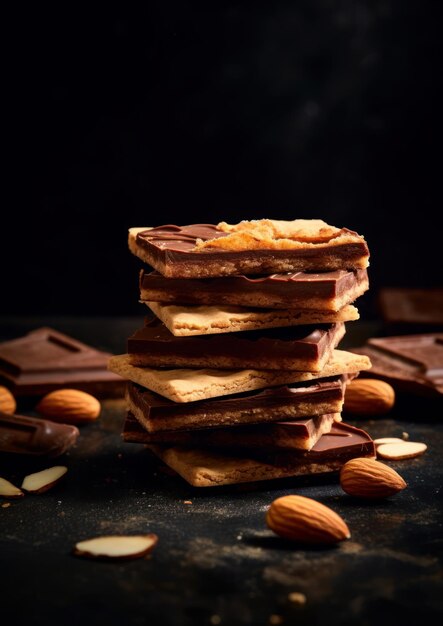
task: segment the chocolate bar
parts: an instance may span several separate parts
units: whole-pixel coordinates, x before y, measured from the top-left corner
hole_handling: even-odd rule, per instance
[[[366,372],[368,376],[379,378],[388,382],[397,390],[431,397],[440,397],[443,393],[443,333],[423,333],[425,334],[404,335],[376,338],[371,338],[362,347],[352,348],[352,352],[370,357],[372,367]]]
[[[223,335],[217,334],[202,335],[190,337],[179,337],[172,334],[158,318],[153,316],[145,318],[145,326],[136,331],[127,341],[127,348],[130,364],[138,366],[173,367],[187,367],[192,368],[209,367],[229,369],[255,367],[259,362],[262,369],[283,370],[320,371],[329,359],[334,349],[345,334],[345,325],[341,323],[320,326],[316,328],[311,326],[295,326],[283,329],[276,328],[259,331],[245,331]]]
[[[261,308],[294,309],[322,311],[338,311],[346,305],[351,303],[369,288],[367,269],[361,269],[352,271],[340,270],[319,273],[295,272],[257,276],[238,275],[220,278],[186,279],[165,278],[158,272],[148,272],[141,270],[139,280],[141,300],[175,304],[193,304],[204,305],[256,307]]]
[[[12,415],[0,412],[0,452],[7,453],[40,456],[56,457],[62,454],[75,444],[79,434],[78,428],[72,425],[57,423],[43,419],[20,415]]]
[[[367,244],[363,237],[348,229],[330,226],[321,220],[296,220],[289,222],[274,220],[258,220],[231,226],[224,224],[166,225],[154,228],[144,227],[130,228],[128,242],[131,252],[164,276],[170,278],[202,278],[228,276],[240,274],[250,275],[305,271],[319,271],[366,269],[369,261],[369,252]]]
[[[129,409],[148,432],[155,432],[173,430],[184,430],[252,424],[300,418],[308,416],[340,412],[343,404],[344,382],[339,376],[309,382],[280,386],[257,391],[230,395],[208,400],[197,401],[189,403],[177,403],[132,383],[128,383],[126,395]]]
[[[279,449],[285,450],[299,449],[310,450],[322,435],[330,431],[334,422],[342,420],[339,413],[315,416],[291,421],[281,421],[273,423],[248,426],[238,426],[234,428],[223,428],[203,429],[191,431],[164,431],[156,433],[148,433],[132,413],[128,411],[124,424],[122,435],[124,442],[152,444],[158,443],[173,446],[211,447],[230,448],[259,448],[272,450]]]
[[[124,395],[124,382],[121,378],[107,369],[107,361],[113,355],[95,349],[51,328],[44,327],[35,330],[22,337],[1,343],[0,348],[0,383],[8,387],[15,396],[31,396],[42,395],[57,389],[67,387],[79,389],[93,394],[98,397]]]
[[[427,327],[422,329],[429,331],[434,325],[436,329],[443,326],[443,289],[439,288],[420,289],[416,288],[384,288],[379,291],[378,302],[381,314],[384,320],[389,324],[412,325]]]
[[[251,449],[246,457],[239,451],[223,451],[219,449],[197,448],[149,444],[148,448],[167,465],[176,472],[190,484],[197,487],[207,487],[267,480],[337,471],[350,459],[360,457],[375,458],[375,447],[372,439],[365,431],[343,423],[337,423],[332,426],[331,431],[320,438],[310,451],[297,451],[272,453],[260,451],[251,454]]]

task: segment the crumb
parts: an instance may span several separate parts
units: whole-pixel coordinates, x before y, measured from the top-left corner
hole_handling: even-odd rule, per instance
[[[5,502],[1,505],[3,509],[4,508],[7,508],[11,506],[11,503],[9,502]]]
[[[409,438],[409,434],[406,432],[402,432],[402,437],[404,440],[408,440]]]
[[[281,615],[273,614],[269,617],[269,624],[273,625],[274,626],[279,625],[283,623],[283,618]]]
[[[190,500],[185,500],[183,503],[187,505],[192,505],[192,501]]]
[[[306,604],[307,599],[305,595],[306,594],[304,594],[300,592],[290,592],[288,596],[288,600],[291,602],[295,604],[302,605]]]

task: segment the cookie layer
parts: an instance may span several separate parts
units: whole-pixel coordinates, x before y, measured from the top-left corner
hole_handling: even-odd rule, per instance
[[[184,403],[273,386],[343,374],[355,374],[363,370],[367,370],[372,366],[369,357],[337,349],[333,351],[331,359],[320,372],[279,371],[250,369],[246,370],[186,369],[157,369],[131,365],[128,354],[116,355],[110,358],[108,362],[108,368],[113,372],[175,402]]]
[[[233,332],[241,332],[247,330],[257,330],[308,324],[313,325],[353,321],[359,319],[359,314],[357,308],[351,304],[336,312],[270,309],[249,309],[238,307],[194,306],[165,305],[158,302],[144,302],[175,336],[187,336]]]

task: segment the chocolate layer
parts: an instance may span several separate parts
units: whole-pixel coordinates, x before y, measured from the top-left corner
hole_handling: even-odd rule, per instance
[[[366,291],[369,287],[367,269],[353,271],[339,270],[318,273],[294,272],[256,276],[227,276],[222,278],[190,279],[183,281],[182,279],[166,278],[156,271],[152,272],[141,271],[139,280],[141,301],[154,301],[181,304],[231,305],[235,306],[273,308],[299,308],[305,310],[331,310],[335,311],[352,302]]]
[[[274,454],[258,449],[252,454],[252,449],[247,456],[239,450],[196,448],[180,446],[171,447],[148,443],[148,448],[164,462],[192,485],[198,487],[207,487],[276,479],[337,471],[350,459],[362,457],[375,458],[374,444],[370,436],[364,431],[346,424],[341,423],[334,425],[329,434],[324,434],[310,451],[294,451]]]
[[[310,451],[285,451],[268,454],[265,451],[263,455],[260,450],[256,450],[254,455],[258,458],[265,458],[275,464],[280,465],[284,465],[293,462],[294,458],[308,460],[314,463],[327,463],[331,461],[339,461],[343,463],[352,458],[360,456],[375,456],[375,446],[370,436],[364,431],[344,423],[334,423],[331,428],[330,432],[323,434]]]
[[[340,376],[331,378],[270,388],[262,390],[220,397],[215,399],[183,403],[176,403],[133,383],[127,383],[127,398],[129,409],[148,432],[234,426],[241,424],[250,424],[300,418],[307,416],[341,412],[344,386]]]
[[[366,355],[371,359],[372,367],[365,373],[369,376],[379,378],[390,383],[398,390],[433,397],[440,397],[443,392],[443,333],[423,333],[425,334],[406,335],[376,338],[371,338],[361,347],[353,348],[352,352]]]
[[[119,376],[107,370],[107,363],[111,354],[97,350],[62,333],[50,328],[42,327],[22,337],[0,344],[0,383],[8,387],[17,396],[29,396],[42,395],[59,388],[68,387],[84,390],[101,397],[113,395],[120,395],[124,393],[124,384]]]
[[[211,334],[186,337],[173,335],[160,320],[153,316],[148,316],[145,321],[145,326],[136,331],[127,341],[127,349],[132,365],[150,366],[185,367],[254,368],[258,362],[263,369],[320,371],[345,333],[345,325],[341,323],[323,325],[313,329],[313,326],[295,326],[287,328],[275,328],[257,331],[247,331],[225,334]]]
[[[191,431],[168,431],[157,433],[148,433],[133,414],[129,411],[126,417],[122,433],[124,441],[135,443],[158,443],[170,445],[176,445],[239,448],[254,448],[259,447],[269,449],[304,449],[309,450],[321,436],[330,430],[334,422],[340,420],[340,413],[316,416],[303,419],[248,426],[238,426],[234,428],[223,428],[203,429]]]
[[[349,235],[349,240],[340,244],[335,237],[329,242],[307,244],[301,247],[288,249],[228,250],[210,248],[196,249],[197,240],[206,241],[227,236],[226,232],[220,231],[214,224],[195,224],[186,226],[168,225],[129,232],[129,244],[131,251],[165,276],[180,278],[226,276],[244,273],[248,275],[260,273],[266,274],[297,271],[326,271],[338,269],[358,269],[368,267],[369,251],[365,240],[356,233],[347,229],[341,229],[341,233]]]
[[[79,433],[78,428],[72,425],[56,423],[48,420],[19,415],[11,415],[0,412],[0,452],[38,456],[56,457],[62,454],[76,443]]]

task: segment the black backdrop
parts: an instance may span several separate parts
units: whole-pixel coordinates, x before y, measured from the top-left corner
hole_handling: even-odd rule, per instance
[[[8,113],[3,115],[7,165],[2,234],[2,312],[10,314],[144,314],[138,301],[137,276],[140,263],[127,251],[127,228],[133,226],[266,218],[286,219],[317,217],[366,235],[371,251],[371,291],[362,299],[363,315],[372,316],[377,289],[386,285],[434,286],[440,283],[441,263],[437,260],[441,235],[432,217],[442,209],[438,199],[441,101],[439,97],[441,37],[437,2],[349,1],[307,0],[241,3],[152,2],[140,13],[102,11],[36,8],[5,19],[7,85],[3,97]]]

